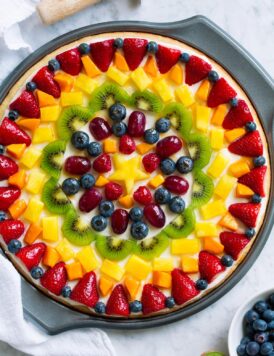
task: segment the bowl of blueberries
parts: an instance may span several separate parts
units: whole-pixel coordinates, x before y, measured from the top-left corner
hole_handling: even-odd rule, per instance
[[[229,331],[228,340],[229,356],[248,356],[263,355],[274,356],[274,289],[263,292],[261,292],[253,297],[237,310],[232,321]]]

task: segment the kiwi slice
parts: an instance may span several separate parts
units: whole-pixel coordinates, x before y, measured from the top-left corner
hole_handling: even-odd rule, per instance
[[[176,217],[164,230],[164,231],[169,237],[173,239],[182,238],[186,237],[191,234],[194,229],[196,220],[195,215],[192,209],[191,208],[187,208],[184,212]]]
[[[162,231],[157,235],[151,238],[147,238],[141,241],[140,243],[136,244],[133,250],[133,253],[144,259],[149,260],[151,260],[156,257],[159,257],[169,245],[169,241],[167,235]]]
[[[209,140],[206,136],[199,134],[190,134],[186,141],[187,141],[187,146],[189,153],[190,157],[194,160],[194,168],[196,168],[200,169],[204,167],[209,163],[212,152]]]
[[[66,147],[66,142],[61,140],[57,140],[50,143],[44,147],[42,154],[41,164],[41,168],[47,173],[56,179],[59,179],[61,173],[63,161],[63,158]]]
[[[62,227],[62,232],[65,237],[73,244],[79,246],[84,246],[89,245],[92,241],[96,239],[97,235],[93,231],[89,223],[83,221],[77,214],[74,209],[69,209],[65,216],[64,221]]]
[[[163,107],[163,103],[161,99],[158,96],[151,92],[147,90],[143,91],[137,91],[132,94],[130,100],[130,105],[136,108],[141,110],[155,112],[157,113],[162,111]]]
[[[93,113],[92,111],[84,107],[80,106],[71,106],[69,107],[64,109],[61,114],[57,122],[57,133],[59,138],[63,140],[68,141],[71,137],[72,134],[82,128],[88,122],[91,117]]]
[[[107,109],[112,105],[118,102],[121,103],[127,103],[129,100],[129,96],[127,92],[123,89],[117,85],[113,83],[105,83],[95,89],[93,93],[89,102],[89,108],[94,112],[101,111],[99,110]]]
[[[48,211],[55,214],[65,214],[71,207],[71,202],[67,197],[63,191],[57,180],[53,178],[50,178],[45,184],[43,188],[41,199]]]
[[[181,104],[179,103],[170,103],[165,107],[163,111],[162,116],[167,118],[170,120],[172,127],[173,127],[178,131],[179,131],[181,135],[184,139],[188,137],[190,133],[192,126],[192,111],[186,108]]]
[[[116,261],[120,261],[127,257],[131,252],[135,244],[134,240],[129,240],[121,239],[117,237],[112,237],[98,236],[95,245],[97,250],[102,257],[111,260]]]
[[[191,197],[192,198],[190,207],[191,206],[192,208],[196,208],[201,206],[205,204],[209,201],[212,196],[214,191],[214,187],[213,180],[203,172],[201,171],[194,171],[193,178],[194,178]]]

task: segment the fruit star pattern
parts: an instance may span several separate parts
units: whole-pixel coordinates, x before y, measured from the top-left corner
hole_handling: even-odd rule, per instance
[[[86,306],[93,313],[123,317],[171,311],[200,297],[209,284],[241,258],[256,235],[256,227],[263,199],[266,195],[264,184],[267,171],[263,142],[247,103],[240,98],[227,80],[219,75],[205,59],[156,42],[137,38],[116,38],[80,45],[57,55],[30,78],[25,87],[11,103],[0,127],[0,178],[4,185],[0,187],[0,235],[9,252],[22,262],[39,288],[43,287],[50,293]],[[127,85],[135,89],[131,95]],[[188,193],[191,199],[183,199]]]

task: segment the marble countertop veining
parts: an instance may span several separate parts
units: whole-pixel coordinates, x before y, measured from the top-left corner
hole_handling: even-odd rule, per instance
[[[274,53],[273,49],[274,35],[274,0],[240,0],[236,2],[216,0],[156,0],[142,0],[141,5],[137,6],[136,1],[124,0],[103,0],[102,2],[82,12],[49,27],[43,26],[36,14],[20,24],[21,29],[24,39],[35,49],[51,39],[68,31],[93,23],[115,20],[139,20],[163,22],[175,21],[199,14],[209,17],[245,47],[264,67],[274,78]],[[236,286],[220,300],[205,310],[187,319],[169,325],[151,329],[130,332],[109,330],[108,333],[119,356],[126,356],[130,350],[131,356],[154,356],[173,356],[177,355],[186,356],[199,356],[203,351],[212,350],[227,352],[227,334],[230,322],[237,308],[251,295],[269,287],[273,287],[274,282],[272,278],[274,269],[273,253],[274,249],[274,229],[263,251],[253,266],[240,283]],[[25,50],[17,51],[9,51],[0,39],[0,81],[28,54]],[[0,355],[18,356],[23,354],[0,342]]]

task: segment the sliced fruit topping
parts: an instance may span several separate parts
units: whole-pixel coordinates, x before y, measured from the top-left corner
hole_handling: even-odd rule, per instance
[[[56,56],[56,59],[60,62],[61,68],[63,71],[71,75],[75,76],[79,74],[82,68],[81,56],[79,50],[76,48],[69,50],[62,53]]]
[[[112,134],[110,126],[107,121],[102,118],[98,117],[96,117],[91,121],[89,125],[89,129],[94,138],[99,141],[107,138]]]
[[[113,182],[110,182],[105,185],[105,193],[106,199],[113,201],[113,200],[117,200],[123,193],[123,189],[121,185],[117,183]]]
[[[139,203],[143,205],[147,205],[151,203],[152,203],[153,199],[152,195],[149,189],[145,186],[141,186],[134,192],[133,196],[134,200]]]
[[[249,203],[237,203],[230,205],[229,210],[230,213],[235,217],[242,221],[246,226],[251,227],[255,227],[256,225],[257,218],[260,210],[261,204]]]
[[[101,256],[109,260],[118,261],[120,261],[126,258],[131,252],[134,246],[134,242],[133,240],[129,240],[121,239],[117,237],[112,237],[98,236],[96,240],[96,244],[95,245],[97,250]]]
[[[110,171],[112,167],[111,160],[110,156],[107,154],[102,154],[95,159],[93,163],[93,169],[98,172],[101,173],[105,173]]]
[[[41,162],[41,168],[47,173],[54,178],[57,179],[60,177],[61,171],[62,170],[64,153],[66,148],[66,144],[65,141],[60,140],[56,140],[56,141],[50,143],[43,148]]]
[[[210,145],[209,139],[206,136],[198,134],[190,134],[187,140],[187,146],[189,153],[190,156],[194,162],[194,167],[200,169],[204,167],[209,163],[212,152]]]
[[[249,242],[250,241],[246,236],[245,234],[241,234],[237,233],[224,231],[225,232],[221,232],[220,236],[220,240],[221,242],[224,246],[225,252],[231,256],[236,261],[240,253]]]
[[[139,243],[134,246],[133,250],[134,254],[135,254],[142,258],[146,260],[151,260],[155,257],[159,257],[167,248],[169,244],[169,240],[167,236],[164,232],[162,232],[157,235],[151,238],[147,238],[143,240]]]
[[[94,307],[97,302],[99,298],[98,290],[97,289],[96,275],[94,272],[90,272],[85,274],[83,278],[79,281],[73,289],[70,296],[71,299],[78,302],[88,306],[89,307]]]
[[[143,311],[144,316],[145,315],[159,311],[165,308],[165,304],[166,296],[156,287],[151,284],[145,284],[143,288],[143,290],[141,300],[143,307],[142,311]]]
[[[71,207],[71,203],[70,201],[62,190],[61,186],[59,185],[57,180],[53,178],[50,178],[45,184],[43,188],[41,199],[48,211],[49,211],[54,214],[65,214]]]
[[[64,262],[60,262],[53,266],[54,267],[48,269],[40,279],[41,285],[47,289],[52,293],[56,295],[60,295],[67,282],[67,273]]]
[[[196,220],[195,215],[192,209],[188,208],[184,210],[184,212],[177,217],[171,222],[167,225],[163,231],[171,238],[175,239],[179,238],[186,237],[192,233],[195,227],[195,224]]]
[[[158,228],[162,228],[165,224],[166,219],[164,211],[163,211],[159,205],[152,203],[147,205],[146,205],[144,209],[144,215],[145,217],[151,225]]]
[[[1,234],[3,238],[6,244],[7,244],[13,239],[17,239],[24,233],[25,227],[24,229],[24,224],[19,220],[8,219],[6,220],[0,221],[0,236]]]
[[[28,134],[19,127],[16,123],[12,121],[7,118],[4,118],[1,124],[0,129],[0,144],[4,145],[4,146],[12,144],[21,144],[25,143],[28,147],[31,143],[31,139]]]
[[[260,134],[258,131],[254,131],[248,133],[237,140],[231,143],[228,148],[230,152],[240,155],[251,157],[261,156],[263,153],[263,144],[261,139]]]
[[[158,45],[158,49],[156,55],[156,59],[157,65],[161,74],[165,74],[166,73],[178,62],[181,52],[177,49],[170,48],[160,45]]]
[[[34,267],[38,266],[46,250],[46,245],[43,243],[36,243],[31,245],[21,248],[19,252],[16,253],[16,256],[24,263],[26,267],[30,270]]]
[[[247,122],[253,122],[253,118],[249,109],[248,106],[244,100],[240,99],[239,101],[238,99],[238,105],[234,107],[231,107],[229,111],[226,115],[222,124],[223,128],[228,130],[232,130],[232,129],[244,126]]]
[[[192,127],[192,115],[191,111],[183,106],[182,104],[178,103],[169,103],[165,108],[162,114],[162,116],[169,119],[171,123],[172,127],[179,131],[183,138],[187,138],[189,134]]]
[[[85,191],[85,192],[81,197],[79,201],[79,207],[80,211],[85,212],[89,212],[96,208],[98,206],[102,199],[102,195],[101,194],[97,189],[93,188],[90,189]]]
[[[107,40],[99,42],[93,43],[90,45],[91,51],[91,55],[93,60],[96,65],[102,72],[106,72],[108,69],[113,59],[114,53],[115,53],[114,40],[110,39],[111,40]]]
[[[20,96],[11,103],[9,107],[11,110],[15,110],[22,116],[24,116],[30,118],[39,118],[40,116],[40,111],[38,103],[33,93],[28,91],[23,91]]]
[[[132,71],[136,69],[139,65],[143,59],[146,53],[146,49],[147,47],[148,41],[144,39],[130,38],[125,38],[123,44],[123,48],[124,56],[129,67]]]
[[[207,101],[207,105],[212,108],[218,106],[218,105],[227,103],[237,95],[236,91],[232,88],[224,78],[220,78],[217,82],[215,82],[210,92],[209,93]]]
[[[116,209],[111,216],[111,225],[112,229],[115,234],[121,234],[125,232],[127,228],[129,221],[129,215],[127,211],[123,209]]]
[[[106,307],[106,314],[111,315],[116,315],[127,316],[130,314],[129,305],[125,289],[124,288],[121,284],[117,284],[119,285],[116,285],[111,294],[107,302]]]
[[[213,182],[211,178],[201,171],[195,171],[194,174],[194,178],[191,197],[192,198],[191,202],[191,206],[194,208],[200,207],[208,202],[212,196],[214,191],[214,186]]]
[[[154,153],[150,153],[146,155],[145,155],[142,160],[143,165],[146,171],[146,172],[151,173],[157,169],[160,163],[160,159],[158,155]]]
[[[146,118],[144,114],[142,112],[138,111],[133,111],[130,115],[128,121],[128,134],[133,137],[142,137],[144,133],[146,124]]]
[[[0,155],[0,180],[3,180],[8,178],[14,174],[18,171],[18,165],[10,158],[1,154]]]
[[[162,158],[166,158],[178,152],[182,147],[182,141],[176,136],[167,136],[159,141],[156,146],[156,153]]]
[[[156,95],[148,90],[143,90],[145,91],[137,91],[133,93],[130,99],[130,104],[135,108],[146,111],[155,112],[157,113],[162,111],[163,107],[163,103],[161,99]]]
[[[178,176],[172,175],[174,176],[169,176],[165,179],[164,186],[167,189],[171,192],[177,194],[181,195],[186,193],[188,191],[189,185],[186,179],[183,178]]]
[[[59,98],[60,96],[60,88],[58,84],[54,79],[54,74],[53,72],[49,70],[47,66],[45,66],[40,69],[33,78],[32,80],[36,85],[39,90],[53,96],[55,98]]]
[[[134,140],[133,139],[133,138],[128,135],[124,135],[120,138],[119,147],[119,151],[124,154],[129,154],[133,153],[136,149],[136,145]]]
[[[245,185],[250,188],[256,193],[263,197],[265,196],[264,184],[264,180],[267,168],[266,166],[260,166],[262,167],[257,167],[252,169],[249,173],[247,173],[239,178],[238,177],[238,182]]]
[[[211,65],[202,59],[196,56],[192,55],[191,55],[188,62],[186,63],[185,68],[185,81],[188,85],[192,85],[202,80],[207,77],[208,74],[211,69]]]
[[[199,292],[196,288],[195,282],[191,279],[188,275],[178,268],[177,268],[172,271],[172,295],[176,303],[176,304],[180,305],[190,300],[199,294]]]
[[[224,271],[226,269],[225,268],[222,264],[219,258],[214,255],[210,253],[205,251],[201,251],[199,254],[199,267],[200,277],[207,280],[208,283],[212,282],[212,281],[216,276],[218,274]]]
[[[91,164],[89,159],[85,157],[81,156],[71,156],[66,159],[64,166],[65,171],[70,174],[78,175],[82,175],[88,172],[91,168]]]
[[[21,190],[18,188],[14,186],[10,186],[6,187],[0,187],[0,210],[7,211],[10,206],[18,199],[21,193]]]

